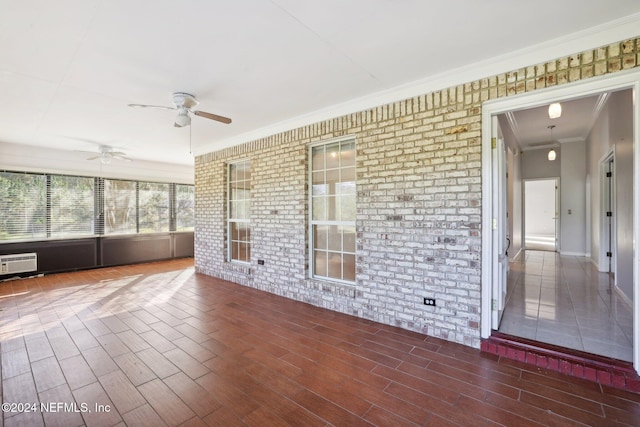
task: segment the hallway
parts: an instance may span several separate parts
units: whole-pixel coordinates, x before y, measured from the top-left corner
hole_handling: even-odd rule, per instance
[[[633,317],[631,309],[615,291],[608,274],[598,272],[587,258],[572,256],[561,256],[557,253],[529,250],[522,253],[516,262],[511,262],[508,277],[507,305],[498,332],[627,361],[632,361],[632,349]]]

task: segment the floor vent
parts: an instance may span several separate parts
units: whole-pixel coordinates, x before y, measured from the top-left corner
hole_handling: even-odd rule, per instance
[[[20,273],[37,271],[37,253],[24,253],[22,254],[0,255],[0,275]]]

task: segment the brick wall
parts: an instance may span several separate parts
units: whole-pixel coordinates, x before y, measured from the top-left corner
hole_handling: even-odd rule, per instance
[[[315,305],[480,348],[481,264],[481,108],[483,101],[526,92],[636,67],[640,64],[640,42],[639,38],[621,42],[378,107],[289,131],[220,151],[197,156],[195,164],[196,208],[195,258],[197,271]],[[357,155],[357,279],[354,286],[308,279],[308,144],[346,136],[355,136]],[[251,219],[252,223],[252,260],[249,266],[226,263],[226,164],[244,158],[250,158],[252,167]],[[436,297],[437,307],[423,306],[423,297]]]

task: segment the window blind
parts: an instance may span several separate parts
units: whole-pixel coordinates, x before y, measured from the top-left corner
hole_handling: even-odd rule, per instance
[[[94,178],[85,177],[53,175],[48,177],[48,191],[49,237],[62,237],[84,235],[92,235],[94,231],[95,216],[94,211]]]
[[[104,179],[104,234],[120,234],[137,233],[137,220],[136,216],[137,212],[137,186],[135,181],[131,181],[108,179]]]
[[[46,192],[46,175],[8,172],[0,172],[0,240],[13,240],[47,238],[46,222],[47,218]]]
[[[139,203],[138,207],[139,223],[139,233],[165,232],[169,231],[169,184],[145,182],[139,182]]]
[[[189,231],[194,230],[195,218],[194,207],[195,209],[195,187],[192,185],[186,185],[176,184],[175,190],[176,198],[176,206],[175,210],[176,214],[176,231]]]
[[[0,241],[31,240],[99,235],[177,231],[190,231],[194,229],[194,185],[145,182],[101,178],[5,171],[0,171]]]

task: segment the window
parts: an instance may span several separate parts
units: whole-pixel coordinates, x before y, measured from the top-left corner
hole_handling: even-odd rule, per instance
[[[47,217],[46,202],[46,175],[5,172],[0,172],[0,240],[36,239],[47,237],[46,221]]]
[[[94,179],[86,177],[51,175],[49,179],[49,195],[50,237],[61,237],[83,235],[92,235],[94,231]]]
[[[145,182],[89,177],[0,171],[0,242],[16,240],[41,240],[49,238],[56,238],[178,231],[192,231],[194,227],[194,185]]]
[[[250,262],[250,204],[251,172],[249,159],[228,165],[228,235],[229,259],[232,261]]]
[[[194,191],[195,187],[192,185],[186,185],[176,184],[175,190],[176,196],[176,206],[175,210],[176,214],[176,231],[190,231],[194,229],[195,218],[194,211]]]
[[[310,237],[312,276],[316,277],[349,282],[355,282],[355,235],[356,198],[355,163],[355,144],[353,140],[347,140],[311,147],[311,182]]]
[[[169,220],[169,184],[141,182],[139,184],[139,204],[138,208],[139,222],[139,233],[168,232],[170,227]]]
[[[104,222],[105,234],[116,234],[137,233],[136,204],[136,181],[131,181],[104,179]]]

